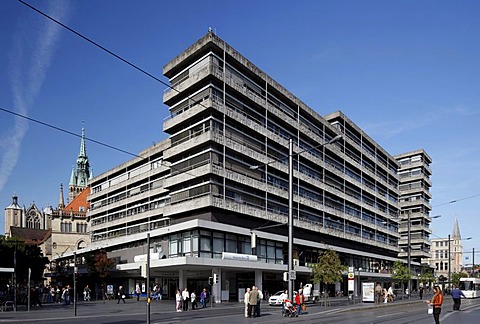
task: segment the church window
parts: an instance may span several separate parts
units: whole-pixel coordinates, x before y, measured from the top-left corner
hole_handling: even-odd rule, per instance
[[[77,223],[76,226],[77,228],[76,229],[77,233],[86,233],[87,231],[87,224],[83,223]]]
[[[27,216],[26,222],[27,228],[40,229],[40,219],[37,215],[33,214],[31,214]]]
[[[61,232],[72,232],[72,223],[70,222],[62,222],[61,225]]]

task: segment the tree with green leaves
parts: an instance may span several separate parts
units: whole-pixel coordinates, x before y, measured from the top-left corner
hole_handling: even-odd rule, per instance
[[[420,276],[419,277],[420,282],[424,283],[422,284],[431,285],[429,284],[435,281],[435,277],[432,271],[427,271],[425,268],[424,270]]]
[[[451,274],[451,280],[453,285],[458,286],[459,286],[460,282],[460,278],[467,277],[469,276],[465,273],[461,272],[455,272]]]
[[[107,253],[104,249],[90,253],[84,255],[85,262],[87,266],[89,275],[97,282],[99,282],[101,287],[102,298],[105,298],[106,287],[105,280],[113,269],[115,265],[115,260],[112,258],[108,258]]]
[[[401,262],[402,261],[396,260],[393,266],[393,273],[392,278],[401,282],[402,288],[402,295],[405,290],[404,287],[406,282],[407,282],[412,279],[410,278],[412,277],[410,269],[409,269]]]
[[[327,249],[320,254],[318,258],[317,263],[311,266],[312,270],[312,279],[314,283],[322,283],[326,286],[330,284],[334,284],[342,280],[342,273],[348,270],[348,266],[342,265],[338,254],[335,250]],[[324,294],[325,302],[324,304],[326,305],[327,294]]]
[[[48,258],[44,256],[41,250],[37,245],[25,244],[24,241],[16,238],[7,238],[4,236],[0,236],[0,255],[2,256],[0,259],[0,267],[14,267],[14,256],[16,253],[16,270],[17,282],[28,282],[28,269],[31,268],[31,275],[30,277],[32,281],[37,282],[43,281],[43,276],[45,267],[48,263]]]

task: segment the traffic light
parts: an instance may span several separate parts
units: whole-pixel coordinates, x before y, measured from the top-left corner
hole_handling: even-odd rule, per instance
[[[213,279],[213,283],[216,284],[218,283],[218,275],[214,273]]]
[[[213,284],[213,277],[209,277],[208,279],[208,283],[211,287]]]

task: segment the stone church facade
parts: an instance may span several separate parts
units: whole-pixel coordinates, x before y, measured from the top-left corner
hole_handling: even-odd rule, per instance
[[[54,258],[69,252],[86,247],[91,241],[88,233],[89,227],[86,215],[90,203],[86,200],[90,190],[87,184],[93,175],[90,167],[85,144],[85,131],[82,126],[82,132],[79,155],[71,174],[68,191],[68,201],[65,205],[63,187],[60,183],[59,203],[54,209],[51,205],[41,210],[33,201],[28,208],[20,205],[18,195],[13,195],[11,204],[5,208],[5,237],[14,237],[28,244],[34,244],[39,246],[44,254],[50,261]],[[55,264],[50,263],[49,268],[46,272],[54,272]]]

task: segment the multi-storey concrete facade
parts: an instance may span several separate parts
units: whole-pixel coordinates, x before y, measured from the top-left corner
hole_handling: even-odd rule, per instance
[[[294,141],[293,165],[294,261],[298,284],[309,282],[310,264],[316,262],[320,251],[329,248],[338,251],[344,264],[359,269],[362,277],[372,280],[388,280],[393,262],[397,259],[399,250],[399,195],[398,162],[340,111],[322,117],[210,31],[201,39],[165,66],[164,75],[169,78],[172,87],[164,92],[164,101],[170,110],[170,117],[163,125],[170,138],[141,152],[139,156],[91,180],[90,210],[92,245],[84,251],[108,247],[110,256],[116,257],[123,285],[130,287],[143,282],[139,272],[147,250],[145,245],[147,232],[151,236],[152,276],[154,281],[162,285],[167,296],[173,296],[176,287],[199,291],[214,273],[220,277],[219,284],[212,287],[214,295],[227,299],[240,297],[238,290],[255,284],[266,290],[273,291],[282,288],[281,279],[287,259],[287,226],[289,180],[288,173],[289,139]],[[252,256],[251,231],[257,235],[256,254]],[[343,139],[331,144],[323,145],[340,134]],[[340,282],[334,289],[347,289]]]
[[[430,236],[431,232],[430,227],[431,219],[430,215],[431,207],[430,202],[431,196],[430,189],[432,184],[430,180],[431,172],[430,165],[432,161],[428,154],[423,150],[417,150],[395,156],[400,166],[399,173],[400,187],[400,225],[399,230],[401,237],[399,244],[400,248],[400,252],[399,257],[407,259],[410,251],[411,262],[420,263],[422,258],[428,258],[430,255]]]

